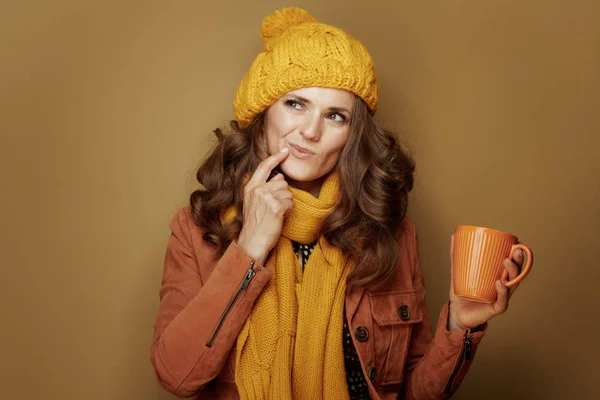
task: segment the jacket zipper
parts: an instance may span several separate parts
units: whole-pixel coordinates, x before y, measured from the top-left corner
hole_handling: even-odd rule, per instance
[[[449,394],[452,388],[455,379],[458,374],[464,363],[470,363],[472,360],[472,351],[471,347],[474,336],[468,336],[468,332],[465,332],[463,339],[463,345],[461,354],[461,358],[458,363],[456,367],[453,371],[447,384],[444,390],[444,394]]]
[[[250,283],[256,274],[253,268],[256,261],[252,260],[246,273],[238,288],[229,302],[227,306],[219,319],[215,328],[208,341],[206,345],[209,349],[213,345],[215,340],[225,321],[228,315],[231,311],[235,303],[241,294],[243,292],[247,289]]]

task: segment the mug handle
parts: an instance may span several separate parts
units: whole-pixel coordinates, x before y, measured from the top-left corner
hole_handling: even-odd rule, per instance
[[[533,253],[526,245],[519,243],[512,245],[510,252],[511,257],[515,249],[520,249],[526,253],[526,262],[522,269],[520,274],[512,280],[508,281],[508,272],[505,268],[502,274],[501,280],[504,285],[508,287],[512,287],[522,281],[529,273],[533,264]]]

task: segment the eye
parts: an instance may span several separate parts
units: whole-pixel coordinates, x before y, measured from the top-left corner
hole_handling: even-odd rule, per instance
[[[328,115],[328,118],[335,122],[344,122],[348,119],[343,114],[337,113],[333,113]]]
[[[285,104],[289,107],[290,107],[297,110],[302,110],[302,104],[299,102],[295,100],[291,99],[287,100],[286,100]]]

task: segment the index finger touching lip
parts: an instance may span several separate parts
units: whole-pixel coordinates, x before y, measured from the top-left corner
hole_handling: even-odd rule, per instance
[[[286,159],[289,154],[289,149],[284,147],[281,151],[273,154],[261,162],[252,176],[251,181],[258,182],[266,182],[272,170],[278,165]]]

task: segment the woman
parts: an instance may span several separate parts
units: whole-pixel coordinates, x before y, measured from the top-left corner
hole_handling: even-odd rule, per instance
[[[260,32],[265,46],[242,81],[234,102],[235,117],[228,134],[216,129],[219,144],[197,172],[202,188],[191,195],[190,206],[180,210],[170,223],[172,232],[167,248],[159,309],[151,357],[160,383],[170,392],[183,397],[226,399],[447,399],[457,388],[468,369],[490,318],[505,312],[511,292],[499,284],[497,302],[491,305],[466,302],[454,296],[451,284],[450,299],[440,313],[435,337],[431,332],[420,265],[415,227],[405,216],[414,166],[391,134],[379,128],[372,118],[378,103],[377,75],[371,58],[360,42],[338,29],[315,21],[305,10],[287,7],[265,18]],[[506,263],[511,279],[518,274],[523,255],[515,253]]]

